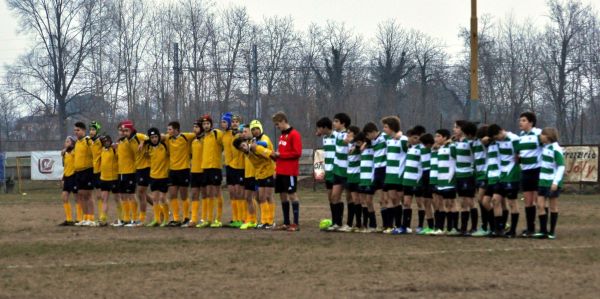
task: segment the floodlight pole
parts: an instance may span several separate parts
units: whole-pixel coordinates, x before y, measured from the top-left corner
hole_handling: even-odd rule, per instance
[[[470,37],[470,53],[471,57],[470,66],[470,99],[468,107],[469,107],[469,120],[475,122],[480,122],[479,113],[479,101],[478,96],[479,92],[478,83],[478,35],[477,12],[477,0],[471,0]]]

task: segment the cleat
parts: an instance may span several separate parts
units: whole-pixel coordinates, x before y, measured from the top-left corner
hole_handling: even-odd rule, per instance
[[[160,223],[157,221],[152,221],[152,222],[145,225],[147,227],[156,227],[160,226]]]
[[[511,227],[512,226],[508,223],[506,223],[505,226],[504,230],[506,231],[504,232],[509,232]]]
[[[351,231],[352,233],[359,232],[360,228],[355,226],[354,225],[351,229]]]
[[[215,220],[214,222],[210,224],[210,227],[213,228],[220,228],[224,225],[218,220]]]
[[[462,234],[457,230],[453,228],[451,231],[447,232],[447,234],[445,235],[450,236],[461,236]]]
[[[131,221],[130,223],[126,224],[125,223],[125,227],[138,227],[142,225],[141,222],[137,221]]]
[[[197,227],[195,228],[206,228],[210,227],[211,223],[208,221],[203,221],[195,226]]]
[[[98,224],[98,226],[103,227],[109,226],[107,225],[109,224],[105,221],[99,221]]]
[[[472,233],[471,234],[472,237],[486,237],[490,235],[490,232],[482,229],[478,229],[478,230]]]
[[[296,232],[300,230],[299,226],[296,224],[292,224],[288,227],[287,231],[290,232]],[[354,230],[357,231],[359,230]]]
[[[185,218],[183,222],[182,221],[181,226],[186,225],[189,225],[187,224],[191,221],[190,220],[189,218]],[[185,226],[187,227],[189,226]]]
[[[407,234],[407,230],[408,229],[400,227],[402,228],[397,228],[393,229],[392,234],[395,235],[402,235]]]
[[[242,224],[240,227],[241,230],[244,230],[253,229],[257,227],[257,224],[254,222],[249,222]]]
[[[536,239],[546,239],[548,238],[548,234],[543,232],[539,232],[532,235],[532,237]]]
[[[242,221],[236,220],[238,221],[234,221],[229,224],[229,227],[234,228],[240,228],[243,223]]]
[[[283,224],[281,225],[280,225],[274,228],[274,230],[281,231],[287,231],[289,227],[289,225]]]
[[[75,224],[75,222],[71,221],[66,221],[65,219],[65,221],[57,225],[60,226],[74,226]]]
[[[271,230],[274,229],[275,225],[276,224],[267,224],[269,223],[263,225],[263,229],[267,230]]]
[[[80,227],[83,226],[87,226],[87,220],[85,220],[77,222],[73,225],[76,226]]]
[[[160,225],[160,227],[167,227],[169,223],[167,221],[163,221]]]
[[[415,234],[420,235],[422,234],[420,233],[424,230],[423,227],[417,227],[415,230]]]
[[[93,227],[97,227],[99,226],[98,222],[94,221],[88,221],[88,225],[86,226]]]
[[[503,236],[506,238],[511,239],[516,238],[516,234],[514,232],[511,232],[507,233]]]
[[[337,230],[340,232],[351,232],[352,228],[351,227],[347,225],[343,225],[342,227]]]
[[[430,235],[437,236],[441,236],[445,234],[445,232],[444,231],[440,229],[437,229],[433,231]]]
[[[556,239],[556,235],[552,233],[551,233],[547,235],[547,238],[551,240],[555,240]]]
[[[375,228],[371,227],[366,229],[366,233],[379,233],[378,228]]]
[[[333,224],[333,225],[327,228],[326,231],[330,232],[334,232],[338,231],[341,227],[336,224]]]
[[[417,230],[416,235],[429,235],[433,230],[430,228],[424,228],[420,231],[418,231]]]
[[[123,227],[125,223],[124,222],[120,220],[117,220],[110,225],[113,227]]]
[[[385,234],[392,234],[395,229],[396,228],[387,228],[385,229],[384,229],[382,233]]]
[[[406,234],[412,234],[413,232],[411,228],[409,227],[408,227],[404,230],[406,230]]]
[[[181,222],[177,221],[173,221],[175,220],[171,221],[170,221],[167,226],[170,227],[179,227],[181,226]]]
[[[534,234],[534,233],[527,230],[523,230],[521,234],[520,233],[520,237],[524,238],[528,238],[533,236]]]
[[[384,229],[382,228],[384,227],[378,227],[376,228],[375,229],[375,233],[382,233]]]

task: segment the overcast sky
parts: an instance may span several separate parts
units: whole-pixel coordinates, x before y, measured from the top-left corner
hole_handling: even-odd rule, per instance
[[[470,0],[216,0],[217,7],[222,8],[231,5],[241,5],[246,6],[251,17],[255,21],[260,21],[265,16],[290,16],[294,19],[297,30],[305,30],[311,23],[324,24],[328,19],[343,22],[366,40],[373,38],[379,22],[389,19],[394,19],[403,26],[419,30],[442,40],[445,44],[449,53],[454,54],[462,50],[462,43],[458,36],[459,28],[469,26],[470,10]],[[531,19],[536,25],[541,26],[546,22],[547,11],[546,0],[478,0],[478,15],[490,14],[496,19],[505,17],[511,14],[518,20]],[[0,65],[10,63],[30,46],[28,37],[18,33],[18,21],[7,8],[5,0],[0,0]],[[600,0],[587,0],[596,8],[600,5]],[[0,75],[5,71],[0,67]]]

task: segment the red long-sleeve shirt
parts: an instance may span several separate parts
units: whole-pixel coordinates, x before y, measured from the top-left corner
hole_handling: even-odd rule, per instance
[[[281,132],[278,144],[278,148],[279,156],[276,161],[276,175],[299,176],[299,160],[302,154],[302,142],[301,137],[298,131],[290,127],[290,128]]]

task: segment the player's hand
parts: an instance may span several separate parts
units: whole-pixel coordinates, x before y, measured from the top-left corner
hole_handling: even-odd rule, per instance
[[[364,150],[366,147],[366,143],[364,143],[360,146],[360,150],[363,151],[364,151]]]
[[[257,144],[254,143],[250,144],[249,149],[249,150],[254,151],[256,150]]]
[[[272,152],[271,155],[272,158],[277,159],[280,155],[280,153],[278,152]]]
[[[141,142],[138,146],[138,151],[141,151],[143,148],[144,144],[142,143]]]
[[[558,190],[558,188],[557,184],[552,184],[550,189],[553,193],[554,192]]]
[[[394,139],[398,140],[399,139],[403,136],[403,135],[402,131],[399,131],[399,133],[398,131],[394,137]]]

